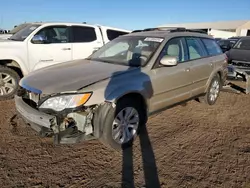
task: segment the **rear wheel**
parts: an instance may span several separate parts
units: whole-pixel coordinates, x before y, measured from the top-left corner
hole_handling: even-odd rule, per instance
[[[200,97],[198,98],[199,102],[201,102],[205,103],[209,105],[214,105],[216,102],[218,98],[222,87],[222,83],[219,75],[217,74],[216,74],[211,81],[206,94],[204,95],[206,96]]]
[[[105,118],[104,120],[103,118],[104,123],[103,128],[103,133],[101,137],[101,142],[117,150],[123,149],[131,146],[133,142],[138,134],[141,126],[144,126],[146,122],[146,114],[144,109],[142,105],[138,101],[130,99],[131,98],[125,98],[118,101],[118,102],[115,108],[114,108],[110,105],[109,107],[110,109]]]
[[[0,100],[5,100],[12,99],[14,96],[18,88],[18,83],[20,79],[19,75],[13,70],[7,67],[1,66],[0,67]]]

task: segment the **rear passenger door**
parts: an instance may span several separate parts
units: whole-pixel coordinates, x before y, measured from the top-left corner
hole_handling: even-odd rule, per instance
[[[103,43],[100,31],[99,31],[98,27],[84,26],[71,26],[71,34],[72,50],[72,54],[73,60],[78,59],[82,59],[86,58],[92,54],[93,52],[94,51],[103,46]]]
[[[207,52],[200,38],[196,37],[186,37],[186,41],[188,52],[188,58],[190,62],[192,62],[191,72],[191,76],[193,81],[192,88],[192,95],[195,96],[195,95],[203,93],[205,91],[205,87],[208,80],[210,76],[213,71],[213,64],[211,60],[208,56]]]

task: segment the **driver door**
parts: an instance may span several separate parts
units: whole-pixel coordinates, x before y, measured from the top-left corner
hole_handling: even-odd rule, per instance
[[[28,44],[28,58],[30,66],[30,71],[36,70],[45,67],[72,60],[72,45],[69,41],[69,27],[65,26],[58,25],[56,26],[52,26],[46,27],[37,32],[36,35],[42,36],[40,37],[44,39],[44,40],[40,42],[35,42],[31,40]]]

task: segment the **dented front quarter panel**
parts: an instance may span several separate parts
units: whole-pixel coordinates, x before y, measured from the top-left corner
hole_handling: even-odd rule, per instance
[[[127,72],[127,73],[115,76],[105,80],[99,82],[87,87],[80,90],[80,92],[88,92],[92,91],[93,93],[91,97],[84,106],[89,106],[103,103],[104,101],[115,103],[123,96],[127,94],[133,93],[137,93],[143,96],[147,104],[149,100],[149,99],[153,94],[153,90],[151,84],[150,78],[149,77],[143,69],[138,69],[131,71]],[[130,79],[133,78],[135,79]]]

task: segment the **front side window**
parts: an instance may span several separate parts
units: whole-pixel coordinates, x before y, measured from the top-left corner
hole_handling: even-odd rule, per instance
[[[201,58],[205,56],[206,56],[206,55],[203,49],[202,45],[199,40],[198,38],[188,38],[190,37],[186,38],[187,45],[189,53],[189,59],[192,60]]]
[[[246,50],[250,50],[250,38],[245,38],[247,39],[241,39],[235,44],[233,48],[236,49]]]
[[[96,40],[97,40],[96,31],[95,33],[95,28],[91,27],[76,26],[72,26],[73,42],[81,43],[92,42]]]
[[[65,43],[69,42],[68,26],[51,26],[49,27],[43,28],[43,29],[39,31],[36,35],[43,37],[45,41],[43,42],[47,44],[54,43]]]
[[[108,29],[107,32],[107,36],[109,40],[112,40],[122,35],[128,34],[128,32],[124,32],[115,30]]]
[[[115,39],[105,45],[96,52],[89,57],[88,59],[90,60],[104,62],[106,63],[119,64],[127,66],[135,66],[139,67],[141,66],[145,66],[148,61],[153,54],[159,46],[163,40],[162,38],[148,37],[138,37],[140,36],[128,37],[124,36]]]
[[[42,25],[36,24],[31,24],[29,25],[28,25],[17,32],[9,38],[10,40],[19,41],[23,41],[36,29]]]
[[[215,40],[211,39],[200,39],[202,40],[204,44],[206,49],[207,49],[208,54],[213,56],[214,55],[218,55],[222,53],[222,51],[220,47],[218,45]],[[221,41],[219,42],[221,46],[225,46],[230,45],[230,41],[228,41],[224,40],[226,41]]]
[[[178,62],[182,62],[187,60],[187,58],[184,48],[184,42],[183,38],[173,38],[175,39],[170,39],[167,43],[165,47],[163,49],[160,55],[160,59],[164,56],[172,56],[176,57]]]

